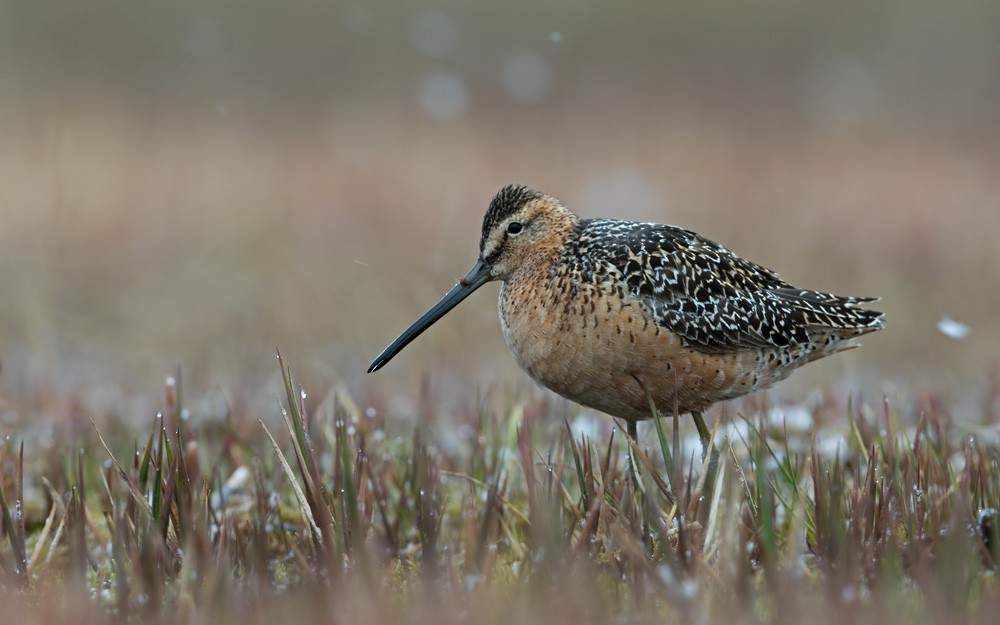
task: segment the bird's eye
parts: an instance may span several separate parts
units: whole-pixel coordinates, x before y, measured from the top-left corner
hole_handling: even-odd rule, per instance
[[[521,234],[524,228],[523,224],[515,221],[508,224],[507,229],[507,234],[515,236]]]

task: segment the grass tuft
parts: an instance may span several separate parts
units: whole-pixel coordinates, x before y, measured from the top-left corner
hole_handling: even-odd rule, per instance
[[[791,622],[899,621],[987,623],[1000,605],[997,582],[1000,452],[995,439],[957,425],[938,400],[921,402],[912,417],[884,400],[878,414],[856,400],[817,431],[800,431],[760,410],[732,420],[723,410],[704,456],[681,420],[653,424],[649,436],[627,441],[615,433],[575,433],[569,420],[550,428],[546,407],[526,404],[474,410],[452,439],[434,427],[437,408],[423,390],[418,419],[408,434],[378,411],[363,411],[339,382],[319,402],[312,401],[279,354],[283,400],[272,415],[258,418],[259,430],[245,429],[231,413],[222,425],[201,423],[188,415],[179,368],[167,381],[162,407],[144,433],[110,425],[92,428],[94,441],[63,442],[45,459],[24,442],[2,448],[5,471],[0,490],[4,542],[0,551],[0,594],[23,615],[42,614],[26,608],[38,597],[56,597],[46,618],[85,614],[93,622],[263,622],[278,617],[358,622],[546,619],[557,623],[621,618],[672,623],[730,621],[740,623]],[[638,491],[625,459],[632,455],[643,483]],[[39,492],[37,521],[21,512]],[[288,435],[272,427],[280,416]]]

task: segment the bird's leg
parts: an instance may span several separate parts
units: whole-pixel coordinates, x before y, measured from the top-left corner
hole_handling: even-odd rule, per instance
[[[702,460],[704,460],[708,450],[710,434],[700,411],[692,411],[691,414],[696,426],[703,449],[702,454]]]
[[[707,524],[708,516],[710,511],[718,466],[719,454],[718,447],[712,444],[702,492],[705,507],[699,506],[698,516],[704,528]],[[708,454],[711,441],[711,435],[700,411],[692,411],[691,415],[694,420],[703,447],[702,458],[703,463]]]
[[[634,419],[627,422],[627,434],[630,439],[628,460],[629,464],[634,496],[638,505],[640,513],[642,517],[641,528],[643,543],[649,546],[649,526],[646,511],[646,503],[645,492],[639,481],[639,477],[638,466],[635,451],[638,446],[637,423]]]
[[[627,422],[627,433],[631,441],[628,448],[629,450],[628,460],[632,482],[635,492],[639,492],[640,488],[638,480],[637,466],[635,456],[632,445],[637,445],[637,421],[632,420]]]

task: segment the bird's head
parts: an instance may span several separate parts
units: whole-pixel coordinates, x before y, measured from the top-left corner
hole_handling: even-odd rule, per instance
[[[483,220],[479,260],[488,269],[491,279],[504,279],[520,269],[536,265],[549,259],[562,248],[579,219],[554,198],[522,185],[507,185],[496,194],[491,202]]]
[[[479,256],[472,268],[444,297],[406,330],[376,358],[369,368],[369,373],[378,370],[415,338],[481,286],[491,281],[505,279],[518,272],[543,266],[559,253],[578,222],[578,218],[555,199],[542,193],[521,185],[508,185],[501,189],[492,200],[483,221]]]

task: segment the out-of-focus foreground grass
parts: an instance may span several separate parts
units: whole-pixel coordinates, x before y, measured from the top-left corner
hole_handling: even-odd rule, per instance
[[[377,406],[362,411],[348,394],[310,399],[282,364],[285,394],[280,425],[201,425],[189,417],[178,375],[171,377],[153,428],[131,444],[113,430],[78,432],[40,454],[8,442],[1,451],[5,474],[0,500],[6,543],[0,553],[0,586],[5,620],[12,622],[270,622],[277,618],[340,622],[589,622],[626,621],[772,623],[993,623],[1000,603],[995,570],[1000,551],[1000,455],[995,437],[969,435],[932,402],[913,425],[892,406],[849,406],[825,415],[843,427],[815,424],[803,410],[757,410],[746,417],[725,418],[716,432],[720,453],[703,462],[672,419],[648,431],[635,449],[640,488],[625,472],[620,436],[590,433],[553,419],[552,405],[516,403],[497,413],[485,402],[463,414],[451,436],[434,435],[432,404],[420,404],[424,417],[410,436],[400,436]]]
[[[138,8],[112,3],[0,2],[0,421],[4,492],[12,511],[19,496],[18,446],[24,441],[25,544],[33,563],[25,591],[15,570],[17,531],[2,542],[3,586],[25,620],[111,609],[147,617],[160,611],[196,620],[264,618],[288,607],[346,618],[477,614],[498,607],[538,619],[563,610],[685,618],[834,616],[944,618],[951,610],[983,616],[998,601],[978,512],[997,506],[997,460],[1000,233],[1000,7],[985,0],[938,4],[898,0],[855,5],[687,2],[631,8],[566,2],[475,7],[455,0],[427,8],[383,0],[356,4],[184,3]],[[513,180],[545,189],[581,214],[675,223],[698,231],[806,287],[882,298],[888,327],[856,351],[809,366],[769,394],[727,408],[767,425],[770,451],[746,428],[728,433],[713,526],[690,509],[701,468],[689,446],[676,467],[657,466],[672,491],[670,502],[649,483],[646,516],[660,534],[652,553],[636,542],[644,513],[629,507],[619,436],[610,441],[609,423],[536,390],[505,353],[490,289],[467,302],[374,378],[362,374],[371,357],[460,277],[475,258],[481,216],[494,190]],[[317,477],[312,496],[275,407],[284,385],[272,358],[275,345],[293,356],[303,387],[328,396],[308,403]],[[319,536],[311,534],[257,418],[270,427],[311,501]],[[185,374],[183,427],[149,428],[158,410],[168,415],[179,403],[161,400],[160,380],[180,362]],[[804,432],[788,442],[771,404],[801,406],[822,454]],[[99,428],[128,477],[120,478],[95,436]],[[651,428],[644,443],[655,465],[661,455]],[[348,474],[357,490],[357,516],[343,485]],[[149,447],[153,469],[132,471]],[[562,420],[579,427],[573,445]]]

